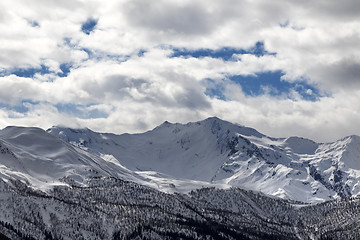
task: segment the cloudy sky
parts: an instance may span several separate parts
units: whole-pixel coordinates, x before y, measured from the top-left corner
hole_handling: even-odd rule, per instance
[[[63,125],[73,127],[88,127],[96,131],[121,133],[146,131],[165,121],[186,123],[213,116],[255,128],[268,135],[278,137],[297,135],[320,141],[330,141],[352,134],[360,134],[360,2],[356,0],[331,1],[325,0],[270,1],[266,0],[93,0],[2,0],[0,7],[0,128],[10,125],[38,126],[45,129],[53,125]]]

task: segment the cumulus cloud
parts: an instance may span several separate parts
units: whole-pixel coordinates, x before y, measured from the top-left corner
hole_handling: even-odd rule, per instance
[[[161,1],[151,2],[144,0],[135,0],[127,2],[124,6],[125,10],[124,11],[126,18],[131,25],[138,27],[153,30],[160,34],[179,35],[202,35],[208,33],[213,29],[215,24],[221,24],[212,19],[211,12],[195,1],[191,2],[183,3],[179,1],[170,2],[166,1]]]
[[[317,68],[314,68],[309,71],[313,79],[317,80],[330,89],[334,91],[343,90],[351,91],[350,90],[360,90],[360,59],[356,56],[352,57],[346,57],[338,61],[332,63],[326,64],[321,64],[317,65]]]
[[[235,122],[257,128],[267,134],[278,136],[300,135],[322,141],[333,140],[348,134],[360,134],[355,124],[360,120],[358,103],[360,96],[360,46],[360,26],[359,3],[355,0],[347,0],[340,2],[322,0],[316,1],[281,1],[191,0],[160,1],[130,0],[87,1],[81,0],[52,1],[46,0],[16,0],[0,2],[0,125],[33,125],[45,128],[59,124],[75,127],[86,126],[98,131],[120,132],[135,132],[147,130],[166,120],[177,122],[195,121],[213,115]],[[266,72],[283,72],[282,81],[289,82],[295,85],[302,81],[308,85],[299,85],[302,90],[290,89],[288,93],[275,95],[278,90],[273,86],[261,84],[262,95],[248,96],[240,83],[232,81],[232,76],[253,76]],[[231,59],[223,59],[213,54],[205,57],[173,56],[174,49],[215,51],[225,48],[237,50]],[[260,42],[269,54],[259,56],[247,51]],[[27,76],[19,76],[18,71],[32,69],[34,74]],[[316,102],[305,99],[303,94],[312,95]],[[308,90],[302,86],[311,86]]]

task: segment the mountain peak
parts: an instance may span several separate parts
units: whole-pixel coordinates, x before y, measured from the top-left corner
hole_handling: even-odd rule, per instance
[[[160,123],[159,127],[163,126],[168,127],[174,124],[170,122],[166,120],[167,121],[164,121],[161,125]]]
[[[32,127],[16,126],[8,126],[1,130],[1,132],[31,132],[35,133],[33,132],[43,132],[45,131],[41,128],[37,127]]]
[[[351,135],[347,137],[349,138],[353,141],[360,144],[360,136],[356,135]]]
[[[124,134],[120,135],[95,132],[87,128],[77,129],[55,126],[45,131],[38,128],[10,127],[0,130],[0,138],[14,155],[19,157],[19,166],[24,163],[26,169],[36,172],[41,171],[31,164],[31,161],[48,166],[46,171],[32,177],[54,174],[61,176],[84,174],[91,175],[88,171],[95,169],[104,176],[122,174],[126,172],[128,178],[146,181],[152,179],[150,184],[158,186],[171,182],[174,186],[171,191],[179,187],[178,180],[192,184],[197,181],[203,181],[200,185],[223,184],[227,186],[238,186],[261,191],[267,194],[310,202],[325,200],[345,192],[347,196],[360,194],[360,189],[355,185],[360,174],[360,137],[353,135],[333,143],[318,143],[302,137],[276,138],[267,137],[254,129],[229,122],[216,117],[210,117],[201,121],[184,124],[165,122],[148,132],[137,134]],[[7,167],[13,167],[11,155],[5,155],[9,158]],[[69,167],[75,167],[79,173],[74,173]],[[105,172],[100,170],[107,166]]]
[[[86,127],[82,128],[73,128],[59,125],[57,126],[53,126],[46,130],[47,132],[56,131],[54,130],[61,131],[65,130],[67,131],[71,131],[76,133],[93,132],[92,130]]]
[[[215,116],[211,116],[213,117],[209,117],[201,121],[222,121],[226,122],[226,121],[219,118]]]

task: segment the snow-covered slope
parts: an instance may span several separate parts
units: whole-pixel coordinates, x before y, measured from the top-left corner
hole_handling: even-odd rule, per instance
[[[135,239],[139,238],[160,239],[182,238],[194,239],[359,239],[359,216],[360,197],[347,198],[315,204],[308,204],[280,199],[274,196],[313,203],[333,198],[359,195],[360,147],[360,136],[350,136],[332,143],[317,143],[300,137],[280,138],[271,138],[251,129],[214,118],[210,118],[203,121],[185,124],[173,124],[166,122],[147,133],[118,135],[93,132],[88,129],[74,129],[54,127],[46,131],[36,128],[9,127],[0,131],[0,239]],[[260,191],[270,196],[253,191]]]
[[[213,117],[202,121],[183,124],[165,122],[152,130],[141,134],[124,134],[120,135],[94,132],[88,129],[74,129],[59,127],[53,127],[46,131],[38,128],[8,127],[0,131],[0,177],[6,180],[17,179],[27,182],[35,188],[46,190],[54,185],[75,184],[84,185],[88,178],[97,177],[113,177],[131,181],[167,192],[186,192],[198,188],[213,186],[221,188],[238,187],[262,192],[269,195],[306,202],[319,202],[335,198],[360,195],[360,136],[350,136],[332,143],[316,143],[311,140],[298,137],[282,138],[272,138],[264,135],[253,129],[235,124]]]
[[[95,133],[88,129],[78,130],[59,128],[55,127],[48,130],[48,132],[62,139],[96,154],[108,158],[117,159],[121,164],[134,171],[157,171],[177,178],[181,178],[206,181],[211,181],[217,171],[228,158],[227,149],[233,133],[238,132],[248,135],[254,134],[259,137],[263,136],[254,130],[219,121],[215,119],[208,119],[202,122],[190,123],[186,125],[165,123],[151,131],[141,134],[130,135],[126,134],[120,135]],[[222,129],[229,130],[226,134]]]
[[[210,183],[177,179],[165,175],[157,172],[149,171],[137,173],[128,169],[120,164],[113,156],[105,154],[96,154],[83,148],[75,146],[54,136],[39,128],[12,127],[8,127],[0,131],[0,177],[6,181],[11,180],[19,180],[37,189],[44,191],[48,191],[54,186],[73,184],[84,186],[89,178],[112,177],[127,180],[168,192],[185,192],[205,186],[210,186]],[[99,151],[112,143],[104,139],[93,145],[99,147]],[[94,133],[93,139],[99,134]],[[76,131],[67,129],[71,132]]]
[[[115,176],[112,170],[114,166],[111,166],[101,158],[85,151],[79,148],[76,148],[54,136],[47,133],[43,130],[38,128],[8,127],[0,131],[0,176],[5,179],[19,179],[29,183],[38,188],[45,190],[53,185],[62,185],[67,178],[80,184],[86,179],[90,177],[103,176]]]
[[[197,186],[207,183],[225,186],[235,186],[262,192],[270,195],[307,202],[316,202],[346,196],[356,196],[360,194],[358,182],[360,175],[359,167],[360,147],[359,137],[353,136],[331,143],[320,144],[308,139],[298,137],[282,138],[272,138],[264,135],[253,129],[227,122],[214,117],[202,121],[185,124],[174,124],[167,122],[146,133],[118,135],[94,132],[88,129],[72,129],[57,127],[50,128],[48,132],[73,145],[81,148],[108,161],[118,162],[123,166],[154,182],[165,184],[173,178],[178,179],[183,179],[182,188],[184,190],[187,180],[198,181]],[[180,182],[172,180],[171,184],[175,192]]]

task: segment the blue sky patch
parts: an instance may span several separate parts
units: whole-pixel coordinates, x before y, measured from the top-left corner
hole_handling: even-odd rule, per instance
[[[15,75],[19,77],[30,78],[34,78],[35,74],[39,74],[41,75],[54,73],[55,72],[49,70],[49,67],[45,66],[46,65],[42,65],[39,67],[34,68],[32,67],[28,68],[24,68],[10,69],[9,70],[0,72],[0,76],[2,77],[11,75]],[[66,77],[70,72],[72,67],[72,63],[62,63],[61,65],[60,63],[60,68],[61,72],[55,73],[60,77]]]
[[[12,105],[8,104],[0,103],[0,109],[5,109],[13,111],[19,113],[25,113],[29,111],[28,107],[26,105],[27,103],[32,104],[36,104],[39,102],[35,102],[30,100],[22,100],[21,103],[20,103],[16,105]]]
[[[98,19],[90,18],[88,19],[87,20],[87,21],[83,23],[81,27],[81,31],[88,35],[94,30],[98,22]]]
[[[38,73],[42,75],[50,73],[49,69],[47,66],[43,65],[39,66],[41,67],[35,68],[19,68],[6,73],[5,75],[9,75],[13,74],[20,77],[30,78],[34,77],[34,75]]]
[[[144,55],[147,51],[144,49],[140,49],[137,54],[138,57],[143,57]]]
[[[209,86],[204,93],[208,96],[212,98],[218,98],[216,99],[226,100],[226,98],[224,94],[223,93],[224,89],[223,85],[215,82],[214,80],[210,79],[206,79]]]
[[[88,111],[86,108],[91,106],[95,104],[82,105],[76,104],[67,103],[65,104],[56,104],[54,105],[60,113],[65,113],[71,116],[75,116],[84,119],[104,118],[108,117],[108,114],[101,111],[97,109],[91,110]],[[27,104],[36,105],[42,103],[38,101],[26,100],[22,100],[19,104],[15,105],[11,105],[2,103],[0,103],[0,109],[5,109],[16,112],[21,113],[26,113],[30,110]]]
[[[264,43],[259,41],[252,48],[246,49],[235,48],[229,47],[225,47],[218,49],[215,50],[211,49],[201,49],[191,50],[183,48],[176,48],[172,49],[174,53],[169,57],[190,57],[199,58],[204,57],[219,58],[225,60],[223,61],[228,61],[232,60],[233,53],[234,54],[252,54],[258,57],[260,56],[269,55],[274,55],[277,53],[271,53],[265,50]]]
[[[64,64],[60,64],[60,70],[63,72],[59,72],[58,75],[60,77],[67,77],[71,70],[72,64],[70,63],[62,63]]]
[[[319,90],[302,80],[291,82],[285,81],[280,78],[285,74],[281,71],[276,71],[272,72],[266,72],[256,73],[256,75],[245,76],[239,75],[229,77],[230,80],[237,83],[241,86],[243,91],[246,95],[253,96],[257,96],[265,94],[268,94],[272,96],[290,95],[292,91],[297,92],[304,100],[315,101],[320,97]]]
[[[252,75],[246,76],[241,75],[229,76],[228,79],[240,85],[245,95],[254,97],[263,95],[267,94],[274,97],[281,96],[292,98],[294,92],[298,94],[303,100],[312,101],[317,101],[321,95],[318,89],[305,82],[303,79],[299,79],[299,81],[291,82],[281,80],[281,77],[285,74],[281,71],[266,72],[256,73],[256,75]],[[207,88],[205,92],[206,95],[213,98],[218,98],[226,101],[226,96],[224,96],[223,91],[224,88],[219,84],[214,84],[214,81],[208,80],[212,86]]]
[[[76,104],[67,103],[65,104],[56,104],[55,106],[59,112],[64,113],[84,119],[104,118],[108,117],[108,114],[101,111],[97,109],[87,111],[86,107],[89,107],[95,104],[82,105]]]
[[[33,27],[40,27],[40,25],[37,21],[29,20],[28,23]]]
[[[87,48],[81,48],[81,50],[87,53],[90,59],[94,54],[93,51]]]

